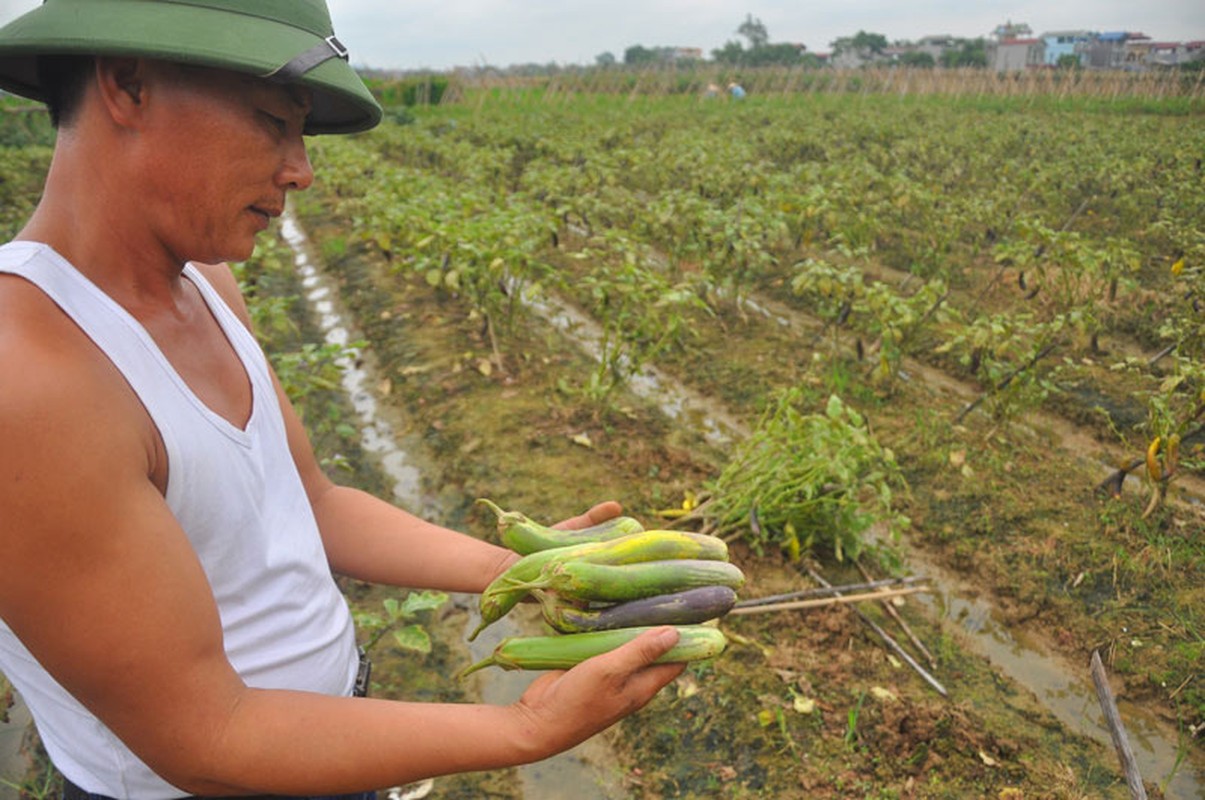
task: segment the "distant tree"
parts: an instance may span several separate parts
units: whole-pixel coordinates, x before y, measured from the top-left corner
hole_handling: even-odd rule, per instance
[[[746,52],[740,42],[735,40],[730,40],[721,48],[712,50],[712,57],[716,62],[724,64],[737,65],[741,64]]]
[[[756,48],[744,49],[739,41],[731,40],[723,48],[712,51],[713,60],[718,63],[736,66],[767,66],[771,65],[788,66],[796,66],[805,63],[806,49],[803,45],[786,43],[765,44]]]
[[[852,39],[852,44],[854,48],[861,52],[867,52],[875,54],[880,54],[885,50],[888,45],[888,40],[883,34],[871,33],[860,30]]]
[[[936,61],[931,53],[925,52],[912,51],[901,54],[899,61],[901,65],[910,67],[921,68],[931,68],[935,66]]]
[[[802,45],[787,43],[778,43],[776,44],[767,44],[755,49],[751,49],[746,55],[746,63],[751,66],[768,66],[772,65],[787,66],[798,65],[802,63],[805,49]]]
[[[986,67],[988,62],[986,50],[986,41],[982,38],[972,40],[964,39],[958,41],[957,46],[946,50],[942,53],[940,58],[942,66],[951,68],[964,67]]]
[[[1056,64],[1057,69],[1079,69],[1082,65],[1080,56],[1072,53],[1064,53],[1058,57]]]
[[[608,50],[596,56],[595,61],[596,65],[600,67],[609,67],[614,66],[617,62],[616,56]]]
[[[992,35],[999,40],[1014,39],[1028,36],[1032,36],[1032,29],[1027,23],[1014,23],[1010,20],[998,26],[993,30]]]
[[[870,33],[861,30],[853,36],[841,37],[829,43],[834,55],[852,52],[864,58],[869,58],[874,55],[880,54],[889,45],[885,36],[881,34]]]
[[[634,45],[629,47],[625,51],[623,61],[625,65],[634,66],[642,66],[655,63],[660,60],[659,50],[647,48],[641,45]]]
[[[748,14],[745,20],[737,29],[738,34],[748,39],[751,51],[768,45],[769,39],[768,31],[760,19],[755,19],[752,14]]]

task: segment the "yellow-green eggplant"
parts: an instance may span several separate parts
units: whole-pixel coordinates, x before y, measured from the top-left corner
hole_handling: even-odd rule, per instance
[[[625,602],[704,586],[721,585],[736,590],[744,584],[744,575],[738,567],[726,561],[690,559],[668,559],[624,564],[603,564],[580,560],[549,562],[530,587],[550,590],[564,597],[588,602]]]
[[[547,636],[523,637],[510,637],[501,641],[490,656],[462,670],[457,677],[462,677],[491,665],[510,670],[522,669],[537,670],[568,669],[587,659],[610,651],[630,641],[655,625],[614,630]],[[726,648],[727,638],[715,627],[696,625],[676,626],[680,637],[672,649],[658,659],[656,663],[690,662],[717,656]]]
[[[523,555],[550,549],[590,542],[605,541],[644,531],[644,526],[636,519],[629,516],[618,516],[586,528],[571,530],[564,530],[537,523],[521,512],[504,510],[488,499],[483,498],[476,500],[496,513],[500,540],[503,545]]]

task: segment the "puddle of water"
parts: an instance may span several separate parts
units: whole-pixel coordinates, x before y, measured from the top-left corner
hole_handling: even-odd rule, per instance
[[[627,387],[638,396],[655,403],[666,416],[701,432],[706,442],[718,448],[730,447],[734,441],[747,437],[748,432],[746,427],[712,401],[667,378],[655,368],[645,367],[627,378]],[[601,358],[602,329],[596,322],[575,308],[547,294],[537,296],[526,292],[521,295],[522,301],[544,320],[576,342],[583,351],[596,359]]]
[[[1112,747],[1112,742],[1090,677],[1088,663],[1077,666],[1048,653],[1041,643],[1020,640],[995,618],[991,604],[986,600],[974,598],[977,592],[958,575],[931,561],[921,552],[909,549],[904,559],[917,573],[927,576],[936,588],[930,595],[916,596],[936,617],[954,629],[968,649],[988,659],[999,672],[1033,693],[1052,714],[1071,731],[1094,738]],[[1205,796],[1205,760],[1191,751],[1177,768],[1179,751],[1176,731],[1142,708],[1120,699],[1117,703],[1141,773],[1145,781],[1161,785],[1172,775],[1164,789],[1167,800],[1197,800]]]
[[[376,363],[371,352],[357,351],[340,361],[343,387],[360,422],[363,447],[379,459],[382,469],[391,481],[395,503],[420,516],[436,520],[445,515],[435,498],[423,491],[422,473],[407,454],[420,451],[413,441],[407,449],[405,438],[399,435],[407,427],[398,414],[377,403],[371,389],[378,381]],[[612,755],[604,740],[597,737],[575,748],[535,764],[518,767],[524,800],[562,800],[570,796],[582,800],[617,800],[625,795],[619,782]],[[282,217],[281,234],[294,252],[294,261],[309,303],[328,343],[346,346],[353,339],[348,314],[339,303],[336,286],[326,278],[311,255],[308,240],[291,211]],[[517,700],[537,674],[492,668],[476,674],[483,701],[492,704],[508,704]],[[486,657],[503,637],[538,633],[535,620],[519,621],[514,613],[491,625],[468,647],[474,661]],[[465,639],[478,624],[476,597],[455,594],[452,601],[470,610]]]
[[[18,784],[28,775],[33,766],[32,760],[25,749],[26,736],[32,727],[32,719],[27,708],[18,695],[14,694],[14,705],[8,712],[9,721],[0,725],[0,800],[18,800],[20,794],[18,790],[9,786],[5,781]]]
[[[380,461],[386,474],[393,483],[392,489],[395,499],[420,516],[429,516],[438,513],[434,499],[424,492],[421,472],[410,460],[401,444],[403,427],[400,420],[388,420],[386,410],[377,402],[372,388],[379,372],[372,352],[353,348],[347,355],[339,360],[343,388],[359,421],[362,446]],[[282,218],[281,233],[293,251],[296,270],[300,277],[306,300],[318,320],[326,342],[344,347],[361,337],[354,337],[346,315],[337,299],[337,288],[320,270],[311,255],[307,239],[293,215],[289,213]]]

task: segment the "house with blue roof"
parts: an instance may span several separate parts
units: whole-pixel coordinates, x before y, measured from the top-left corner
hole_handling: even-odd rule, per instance
[[[1074,58],[1078,64],[1085,65],[1084,52],[1087,45],[1097,37],[1095,33],[1084,30],[1075,30],[1071,31],[1059,31],[1043,33],[1040,37],[1045,45],[1043,52],[1044,65],[1053,67],[1065,63],[1064,57]]]

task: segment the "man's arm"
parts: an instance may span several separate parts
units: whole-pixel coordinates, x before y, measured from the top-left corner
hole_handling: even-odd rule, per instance
[[[413,588],[425,588],[480,593],[490,581],[519,557],[512,551],[432,523],[365,492],[333,483],[321,469],[304,426],[277,380],[276,388],[288,435],[289,445],[316,516],[332,570],[339,574],[374,583]],[[224,266],[198,265],[229,305],[250,329],[250,316],[231,272]],[[617,502],[601,502],[579,516],[560,523],[561,527],[581,528],[617,516],[622,509]]]
[[[0,333],[0,363],[22,379],[0,383],[0,569],[0,615],[50,674],[107,725],[156,772],[185,791],[201,794],[325,794],[393,785],[425,776],[501,767],[539,759],[568,748],[643,705],[682,669],[680,665],[651,665],[677,637],[666,629],[568,671],[544,676],[514,705],[417,704],[248,688],[231,667],[224,652],[220,619],[202,567],[151,478],[156,456],[153,425],[118,373],[65,318],[52,324],[19,322]]]

